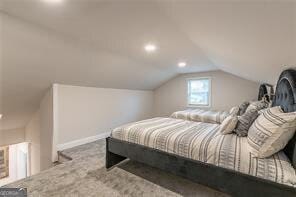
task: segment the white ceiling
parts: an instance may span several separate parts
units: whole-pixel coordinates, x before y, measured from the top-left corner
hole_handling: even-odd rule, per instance
[[[119,1],[85,0],[66,0],[61,4],[51,5],[39,0],[3,0],[0,8],[2,23],[1,27],[2,71],[1,77],[2,105],[1,111],[4,115],[1,125],[2,129],[23,127],[29,119],[31,114],[38,108],[39,102],[50,84],[55,83],[88,86],[133,89],[152,90],[179,73],[196,72],[220,69],[251,80],[274,83],[279,73],[283,69],[283,65],[296,65],[296,3],[292,1],[247,1],[184,1],[131,1],[123,0]],[[142,47],[148,42],[155,42],[159,48],[155,54],[146,54]],[[178,68],[177,62],[186,59],[188,66],[182,69]]]

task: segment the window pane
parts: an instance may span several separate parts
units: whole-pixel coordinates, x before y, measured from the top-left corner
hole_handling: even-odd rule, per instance
[[[188,83],[188,96],[189,96],[188,100],[189,104],[196,105],[209,105],[209,100],[210,84],[209,79],[198,79],[194,80],[189,80]]]

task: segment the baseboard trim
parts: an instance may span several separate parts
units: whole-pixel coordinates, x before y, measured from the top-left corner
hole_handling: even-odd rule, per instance
[[[109,135],[110,137],[110,132],[105,132],[107,133],[103,133],[93,136],[87,137],[82,139],[76,140],[69,142],[61,144],[58,144],[57,147],[57,151],[61,151],[66,149],[73,148],[73,147],[85,144],[96,141],[97,140],[107,138]]]

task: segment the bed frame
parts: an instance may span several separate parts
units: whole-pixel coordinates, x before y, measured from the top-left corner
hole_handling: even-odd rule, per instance
[[[188,179],[190,180],[210,187],[229,194],[233,196],[250,197],[250,196],[255,197],[263,196],[274,197],[282,196],[289,197],[296,197],[296,188],[274,182],[228,169],[224,168],[172,154],[144,146],[116,139],[110,137],[106,139],[106,168],[109,169],[127,158],[146,164]],[[276,91],[272,105],[273,106],[281,106],[285,112],[289,112],[296,111],[296,70],[292,69],[289,69],[282,72],[278,81]],[[295,169],[296,167],[296,133],[285,148],[284,151],[289,158]]]

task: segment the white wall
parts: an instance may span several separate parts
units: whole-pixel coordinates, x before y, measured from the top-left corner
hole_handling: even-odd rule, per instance
[[[50,89],[46,94],[42,100],[40,104],[40,112],[39,110],[40,116],[40,170],[44,170],[52,166],[53,143],[53,92],[53,88],[50,88]]]
[[[248,80],[243,79],[225,72],[221,71],[214,71],[210,72],[204,72],[200,73],[184,74],[176,77],[170,80],[158,88],[154,92],[154,116],[168,116],[173,112],[178,110],[182,110],[187,108],[187,84],[186,80],[189,78],[200,77],[210,77],[212,81],[212,94],[211,109],[216,110],[227,110],[234,106],[239,104],[244,101],[248,100],[252,100],[256,99],[259,89],[259,84]]]
[[[22,143],[14,144],[9,146],[9,176],[2,179],[0,179],[0,187],[2,186],[13,182],[27,177],[28,175],[28,171],[27,166],[28,160],[27,155],[28,157],[28,143],[24,142],[26,143]]]
[[[119,89],[110,89],[61,85],[57,85],[57,109],[57,132],[57,143],[60,150],[70,145],[71,147],[71,142],[78,140],[82,140],[86,138],[95,139],[95,136],[106,135],[114,128],[122,124],[152,117],[153,101],[153,91],[142,91]]]
[[[108,135],[112,129],[122,124],[143,119],[152,117],[153,103],[153,91],[143,91],[116,89],[110,89],[62,85],[54,84],[48,91],[40,103],[40,108],[33,116],[27,125],[25,129],[11,132],[4,132],[12,137],[0,137],[1,142],[9,140],[14,137],[20,141],[25,141],[30,143],[30,174],[35,174],[52,166],[52,162],[57,159],[56,150],[62,149],[89,142]],[[19,135],[14,135],[16,133]]]
[[[25,140],[25,130],[24,128],[20,128],[18,129],[4,130],[0,130],[0,146],[9,145],[24,142]]]
[[[25,129],[25,141],[29,143],[29,148],[30,156],[29,154],[30,170],[30,174],[33,175],[40,172],[40,114],[39,109],[33,116],[29,123],[28,124]]]

